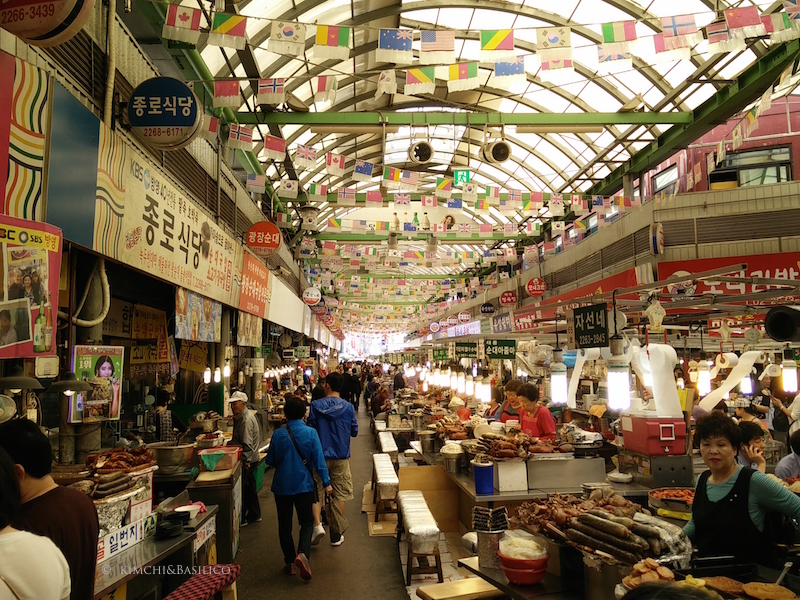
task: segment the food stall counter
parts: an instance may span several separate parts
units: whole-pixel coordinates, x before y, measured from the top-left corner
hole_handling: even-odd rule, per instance
[[[151,567],[179,553],[171,562],[171,565],[179,565],[192,566],[191,551],[192,543],[195,537],[195,532],[184,530],[180,535],[169,539],[159,540],[151,538],[133,546],[97,565],[95,577],[94,599],[98,600],[120,588],[128,582],[138,576],[146,567]]]
[[[534,599],[555,600],[583,600],[585,596],[582,587],[583,581],[563,578],[547,573],[541,583],[533,585],[519,585],[511,584],[501,569],[481,567],[477,555],[469,558],[459,559],[458,565],[465,568],[493,585],[515,600],[530,600]]]

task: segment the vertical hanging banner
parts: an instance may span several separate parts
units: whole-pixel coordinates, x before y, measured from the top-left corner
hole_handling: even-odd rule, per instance
[[[245,252],[240,296],[238,308],[242,311],[263,318],[267,318],[271,296],[271,279],[269,270],[264,263],[248,252]]]
[[[56,322],[56,314],[62,247],[61,231],[57,228],[46,224],[0,215],[0,231],[2,235],[0,246],[0,269],[5,281],[0,309],[0,359],[42,356],[55,354],[54,326]]]
[[[254,347],[261,347],[263,327],[263,319],[252,314],[240,310],[238,313],[237,336],[237,342],[239,346]]]

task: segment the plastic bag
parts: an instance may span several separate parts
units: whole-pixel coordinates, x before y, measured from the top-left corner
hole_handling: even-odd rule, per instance
[[[548,550],[547,545],[544,539],[518,530],[510,530],[505,532],[499,543],[500,553],[505,557],[521,560],[534,560],[543,558],[548,555]]]

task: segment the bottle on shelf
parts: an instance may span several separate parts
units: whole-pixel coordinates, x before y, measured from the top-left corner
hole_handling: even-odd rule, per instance
[[[429,230],[431,225],[426,211],[423,215],[422,226],[423,230]]]
[[[405,224],[410,223],[407,212],[406,210],[403,214],[402,226],[398,229],[403,230],[405,229]]]
[[[414,212],[413,215],[413,219],[412,221],[418,228],[420,224],[418,217],[417,212]]]
[[[52,349],[53,340],[53,336],[52,311],[49,299],[49,293],[46,297],[45,308],[44,306],[46,321],[45,320],[44,339],[45,351],[48,352]]]
[[[393,218],[391,226],[390,225],[390,230],[395,231],[399,231],[400,227],[400,222],[398,216],[396,212],[393,213]]]
[[[44,306],[40,300],[39,311],[34,321],[33,332],[33,351],[36,353],[41,353],[45,352],[45,334],[46,318],[44,312]]]

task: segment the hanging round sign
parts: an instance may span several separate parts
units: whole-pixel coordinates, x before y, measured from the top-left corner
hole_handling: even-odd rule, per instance
[[[544,280],[538,277],[534,277],[527,282],[526,286],[526,290],[529,295],[533,297],[541,297],[545,293],[546,289],[546,285]]]
[[[471,316],[469,312],[467,311],[463,311],[458,314],[458,321],[461,323],[468,323],[470,320]]]
[[[494,314],[495,310],[495,308],[492,304],[487,302],[487,303],[482,304],[480,308],[480,311],[482,315],[490,315]]]
[[[444,318],[440,320],[439,323],[440,328],[445,329],[448,327],[448,319],[446,318]]]
[[[128,117],[132,130],[143,142],[162,150],[176,150],[188,145],[197,134],[204,115],[199,108],[199,102],[192,91],[185,83],[171,77],[156,77],[144,81],[133,91],[128,103]]]
[[[314,306],[320,303],[322,296],[321,292],[318,288],[310,287],[304,290],[302,297],[304,303],[309,306]]]
[[[458,317],[455,315],[450,315],[447,320],[448,326],[454,326],[458,324]]]
[[[94,8],[94,0],[5,0],[0,5],[0,21],[2,28],[16,35],[29,45],[47,47],[65,42],[78,33],[86,23]]]
[[[430,324],[430,330],[432,333],[436,333],[440,331],[440,327],[439,323],[435,322],[434,322]]]
[[[271,222],[267,221],[261,221],[251,226],[246,235],[246,244],[258,257],[269,257],[277,251],[280,245],[281,239],[281,233],[277,226]]]
[[[509,306],[515,304],[517,301],[517,296],[516,292],[510,291],[506,291],[501,294],[500,298],[500,302],[501,306]]]

